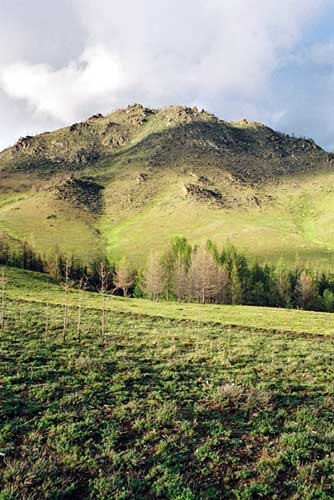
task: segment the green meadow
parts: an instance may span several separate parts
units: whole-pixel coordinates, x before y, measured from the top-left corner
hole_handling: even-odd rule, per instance
[[[107,299],[105,338],[100,336],[101,314],[101,296],[84,292],[80,328],[77,290],[70,293],[67,335],[63,339],[63,314],[64,292],[45,275],[6,268],[6,309],[4,326],[0,333],[0,499],[160,499],[180,500],[215,499],[331,499],[334,495],[334,388],[333,384],[334,340],[334,322],[331,314],[258,308],[169,304],[111,297]]]

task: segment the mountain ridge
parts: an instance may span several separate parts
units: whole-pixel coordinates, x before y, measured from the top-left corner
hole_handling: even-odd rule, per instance
[[[149,166],[157,166],[164,162],[167,150],[168,160],[179,161],[175,147],[176,140],[180,149],[194,155],[193,161],[204,155],[209,155],[222,163],[227,155],[258,155],[264,160],[278,163],[277,170],[273,174],[283,175],[292,171],[290,164],[295,168],[301,169],[300,160],[307,160],[302,169],[313,168],[312,161],[331,160],[331,154],[324,151],[310,139],[292,137],[274,130],[259,122],[253,122],[243,119],[238,122],[229,122],[222,120],[204,110],[181,106],[172,106],[158,110],[150,109],[138,104],[134,104],[125,108],[117,110],[108,115],[96,114],[84,121],[50,132],[20,138],[15,145],[0,152],[0,170],[47,170],[51,173],[64,170],[71,171],[79,170],[87,165],[108,159],[112,159],[123,151],[135,153],[148,146],[151,150],[146,159]],[[240,170],[236,167],[235,172],[240,178],[243,168],[242,164]],[[252,176],[252,171],[244,168],[246,175]]]
[[[124,254],[142,263],[151,249],[159,249],[174,235],[185,235],[193,242],[209,238],[220,243],[229,241],[258,257],[276,259],[282,256],[292,260],[297,255],[321,255],[326,260],[334,242],[328,235],[326,227],[331,220],[326,208],[320,205],[325,200],[329,207],[334,199],[330,189],[334,184],[333,155],[323,150],[310,139],[292,137],[273,130],[262,123],[243,120],[232,122],[221,120],[204,110],[182,106],[171,106],[158,110],[135,104],[106,115],[96,114],[86,120],[55,131],[19,139],[16,144],[0,153],[0,233],[17,241],[27,240],[35,249],[45,253],[52,252],[55,246],[89,260],[99,253],[106,253],[114,259]]]

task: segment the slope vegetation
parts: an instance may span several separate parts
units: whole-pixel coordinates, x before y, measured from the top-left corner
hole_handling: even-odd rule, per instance
[[[244,120],[234,123],[222,121],[205,111],[178,106],[155,110],[133,105],[106,116],[95,115],[85,121],[57,131],[20,139],[14,146],[0,153],[0,231],[15,241],[26,240],[43,253],[53,252],[55,244],[64,251],[73,252],[87,260],[104,251],[116,258],[125,252],[137,264],[142,263],[150,249],[162,247],[173,235],[183,234],[193,241],[210,238],[219,243],[230,240],[253,256],[276,260],[281,256],[292,263],[297,257],[307,261],[315,259],[327,267],[334,244],[334,238],[327,229],[334,216],[331,208],[334,201],[332,186],[334,178],[332,155],[325,152],[310,139],[297,139],[274,131],[262,124]]]
[[[0,488],[2,498],[33,500],[63,498],[133,500],[144,499],[189,500],[226,499],[315,499],[331,500],[334,494],[333,473],[334,429],[333,336],[302,335],[228,326],[211,322],[197,322],[192,310],[192,321],[179,321],[174,317],[152,317],[145,313],[145,301],[131,301],[138,306],[136,316],[114,308],[105,317],[105,338],[100,339],[101,297],[84,298],[78,337],[78,308],[72,306],[69,312],[67,338],[63,341],[63,292],[58,288],[59,306],[55,302],[45,303],[45,297],[54,298],[54,285],[47,286],[47,277],[31,273],[21,273],[12,269],[7,272],[11,294],[29,292],[33,301],[11,300],[7,303],[4,327],[1,331],[0,396]],[[71,296],[71,306],[78,305],[78,291]],[[311,317],[312,313],[303,312],[301,317]],[[118,299],[117,303],[128,304],[127,300]],[[196,305],[198,312],[206,308]],[[237,308],[241,316],[243,308]]]

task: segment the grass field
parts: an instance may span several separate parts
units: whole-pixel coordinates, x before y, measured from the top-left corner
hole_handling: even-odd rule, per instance
[[[128,313],[170,319],[192,321],[203,323],[216,323],[220,325],[244,327],[300,333],[322,335],[334,335],[334,315],[329,313],[305,311],[292,309],[283,309],[263,307],[228,305],[200,305],[188,303],[166,302],[158,302],[142,299],[126,298],[114,296],[106,296],[105,303],[107,309],[114,313]],[[63,289],[46,275],[12,268],[6,268],[7,288],[7,294],[11,299],[63,305],[64,295]],[[84,308],[101,309],[101,299],[98,294],[85,292],[83,303]],[[77,289],[69,292],[68,303],[75,309],[78,305],[79,295]]]
[[[5,326],[0,335],[0,499],[7,499],[168,499],[172,500],[245,499],[331,499],[334,495],[334,387],[333,383],[334,341],[331,335],[316,336],[226,326],[217,308],[196,306],[168,309],[167,304],[151,304],[147,301],[112,299],[108,301],[107,325],[104,342],[100,338],[99,298],[89,293],[85,298],[79,340],[77,331],[78,309],[74,291],[72,295],[67,338],[63,343],[63,308],[59,305],[51,305],[46,309],[45,299],[61,303],[61,294],[57,286],[49,283],[46,276],[8,269],[8,303]],[[239,307],[237,316],[243,321],[261,325],[259,317],[251,315],[251,308]],[[313,313],[300,313],[305,326]],[[267,317],[275,317],[275,310],[267,310]],[[314,315],[328,319],[327,327],[332,315]]]

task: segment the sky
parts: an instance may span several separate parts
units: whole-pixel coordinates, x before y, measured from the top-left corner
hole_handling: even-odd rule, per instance
[[[204,108],[225,120],[249,119],[263,122],[275,129],[300,136],[311,137],[327,150],[334,147],[334,0],[201,0],[64,0],[0,0],[0,149],[13,144],[20,137],[58,128],[86,118],[99,111],[105,114],[115,109],[136,102],[155,108],[177,103]]]

